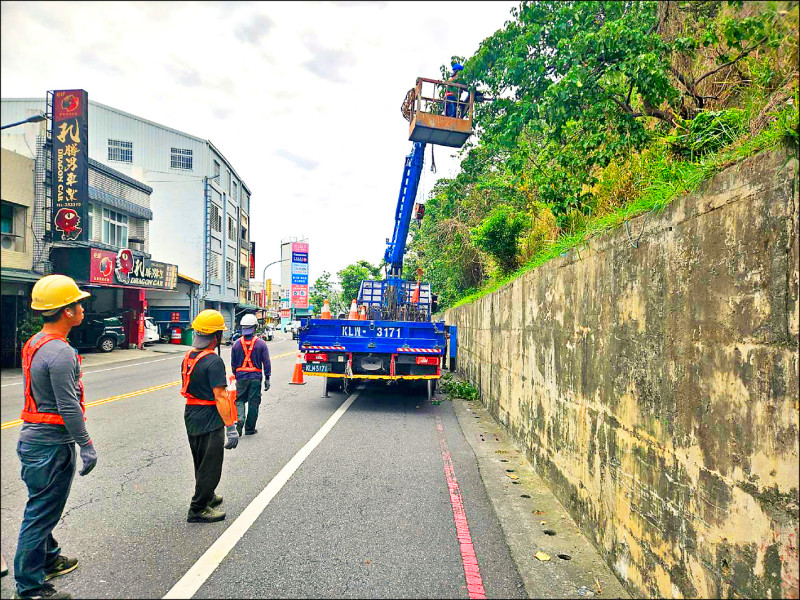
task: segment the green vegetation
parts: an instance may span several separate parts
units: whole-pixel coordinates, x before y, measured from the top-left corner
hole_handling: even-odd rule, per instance
[[[625,224],[632,217],[660,209],[726,167],[764,149],[798,145],[798,2],[715,2],[703,0],[674,2],[522,2],[503,28],[485,39],[472,57],[457,57],[466,67],[460,80],[494,98],[476,106],[475,135],[462,151],[461,171],[452,179],[439,179],[430,196],[422,226],[413,232],[406,263],[407,274],[420,266],[438,294],[443,309],[473,300],[529,270],[582,245],[593,236]],[[638,232],[625,228],[632,245],[636,246]]]
[[[440,389],[451,398],[461,398],[470,401],[479,399],[480,395],[476,388],[468,382],[459,380],[455,378],[449,373],[444,373],[439,382]]]

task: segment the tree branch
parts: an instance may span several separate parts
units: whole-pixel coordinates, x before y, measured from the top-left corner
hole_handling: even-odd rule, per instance
[[[701,77],[695,82],[695,86],[699,85],[701,81],[710,76],[725,68],[733,65],[746,56],[761,45],[765,41],[769,38],[765,36],[751,47],[745,50],[743,50],[737,58],[707,73]]]

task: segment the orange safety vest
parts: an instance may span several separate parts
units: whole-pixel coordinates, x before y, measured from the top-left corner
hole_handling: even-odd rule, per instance
[[[54,340],[60,340],[68,343],[67,339],[56,334],[44,334],[35,344],[31,345],[32,338],[27,341],[22,350],[23,370],[25,381],[25,405],[20,417],[24,422],[33,423],[42,423],[65,426],[64,418],[58,413],[40,412],[31,391],[31,368],[34,355],[43,345]],[[84,391],[83,385],[79,378],[80,398],[81,411],[85,414]],[[82,359],[78,355],[79,365]]]
[[[243,372],[261,372],[262,369],[255,367],[251,359],[251,355],[258,338],[254,334],[249,345],[244,337],[240,338],[241,345],[244,353],[244,359],[242,364],[243,365],[236,369],[236,373]]]
[[[186,353],[182,362],[182,382],[181,395],[185,397],[187,405],[201,405],[216,406],[216,400],[206,400],[195,397],[187,391],[190,377],[198,361],[209,354],[213,354],[213,350],[204,349],[195,357],[191,359],[190,354],[196,350],[192,349]]]

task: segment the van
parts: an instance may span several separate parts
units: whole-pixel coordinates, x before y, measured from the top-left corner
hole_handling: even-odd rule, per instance
[[[144,340],[143,344],[145,345],[159,342],[160,337],[158,325],[155,322],[154,317],[145,317],[144,322]]]

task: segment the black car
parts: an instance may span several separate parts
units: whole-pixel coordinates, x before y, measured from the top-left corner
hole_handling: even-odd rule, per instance
[[[116,315],[98,314],[86,314],[82,323],[78,326],[72,328],[68,336],[69,344],[78,349],[97,349],[103,352],[111,352],[117,347],[123,345],[126,339],[121,316]]]

